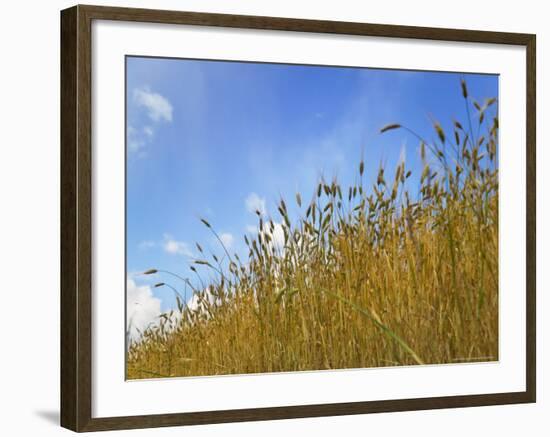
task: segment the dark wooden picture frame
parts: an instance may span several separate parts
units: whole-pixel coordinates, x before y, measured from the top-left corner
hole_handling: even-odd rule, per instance
[[[535,151],[536,129],[536,76],[536,35],[526,34],[341,22],[250,16],[88,6],[80,5],[61,11],[61,425],[77,432],[168,426],[358,414],[536,402],[536,250],[535,242],[536,198],[536,160]],[[501,44],[526,47],[527,108],[526,121],[527,168],[526,173],[526,391],[518,392],[359,402],[290,406],[119,417],[92,418],[92,189],[91,62],[92,55],[91,26],[93,20],[107,20],[292,31],[448,41]]]

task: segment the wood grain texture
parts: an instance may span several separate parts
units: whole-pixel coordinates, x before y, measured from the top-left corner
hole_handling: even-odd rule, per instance
[[[536,250],[535,240],[536,192],[536,99],[535,94],[536,40],[534,35],[511,33],[341,22],[282,18],[87,6],[77,6],[61,11],[61,425],[76,432],[215,423],[357,414],[534,402],[536,398],[536,284],[535,280]],[[522,392],[427,398],[279,407],[106,418],[92,418],[92,235],[91,62],[91,22],[97,19],[239,28],[372,36],[480,43],[508,44],[526,47],[527,53],[527,252],[527,306],[526,391]]]
[[[527,392],[532,402],[536,402],[536,37],[532,34],[526,45],[526,81],[526,104],[527,115],[526,120],[526,130],[527,134],[526,143],[526,161],[527,165],[526,178],[526,291],[526,308],[527,312],[526,319],[526,382]]]
[[[77,252],[76,247],[76,131],[77,119],[76,103],[77,99],[76,90],[76,16],[77,12],[76,8],[71,8],[63,13],[61,17],[61,64],[60,68],[61,82],[61,112],[60,116],[61,124],[61,233],[60,251],[61,257],[61,341],[60,345],[61,361],[61,379],[60,420],[62,425],[75,430],[77,423],[76,419],[78,383],[77,374],[77,349],[76,334],[77,330],[76,285],[76,256]]]

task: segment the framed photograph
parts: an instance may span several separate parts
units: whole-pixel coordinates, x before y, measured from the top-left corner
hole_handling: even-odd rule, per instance
[[[61,425],[75,431],[87,431],[247,421],[535,402],[535,35],[435,28],[88,6],[76,6],[61,12]]]

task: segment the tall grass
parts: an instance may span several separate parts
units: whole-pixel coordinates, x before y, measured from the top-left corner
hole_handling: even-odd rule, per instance
[[[363,162],[358,162],[356,184],[343,188],[338,181],[320,181],[310,203],[299,194],[292,201],[302,214],[291,220],[286,200],[280,199],[277,216],[269,219],[258,212],[258,235],[244,237],[249,251],[246,262],[225,250],[224,260],[204,254],[191,268],[203,283],[194,293],[197,304],[191,308],[178,296],[178,311],[160,316],[158,324],[146,330],[139,339],[130,344],[127,357],[128,378],[253,373],[498,360],[498,118],[494,97],[480,104],[470,97],[464,80],[460,83],[467,111],[466,123],[454,122],[449,136],[438,122],[433,122],[434,141],[427,141],[406,126],[395,123],[381,128],[381,134],[390,131],[417,138],[424,169],[415,177],[402,161],[391,175],[382,167],[367,185]],[[209,222],[202,222],[214,232]]]

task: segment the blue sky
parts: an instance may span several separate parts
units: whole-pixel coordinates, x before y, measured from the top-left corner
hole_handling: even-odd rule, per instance
[[[329,180],[336,175],[345,188],[356,177],[359,159],[364,156],[366,180],[374,180],[380,162],[392,170],[402,156],[406,156],[406,166],[415,174],[419,173],[418,141],[401,129],[379,135],[379,129],[389,123],[402,123],[428,139],[436,137],[429,117],[437,119],[450,134],[452,119],[465,120],[465,109],[460,87],[460,74],[390,70],[128,57],[127,64],[127,270],[132,289],[140,292],[127,295],[154,301],[154,308],[168,309],[174,306],[173,292],[166,288],[150,288],[153,282],[166,282],[183,291],[182,282],[168,276],[145,277],[134,274],[150,268],[164,269],[189,277],[189,262],[198,255],[195,242],[220,255],[222,249],[198,218],[207,218],[232,251],[245,258],[243,235],[252,231],[257,221],[253,209],[260,208],[277,218],[275,205],[280,196],[292,201],[297,190],[307,202],[321,176]],[[498,95],[498,76],[465,74],[470,94],[481,100]]]

